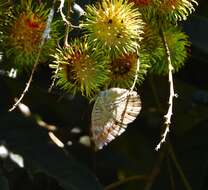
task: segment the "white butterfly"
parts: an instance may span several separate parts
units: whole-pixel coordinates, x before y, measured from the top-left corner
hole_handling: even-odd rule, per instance
[[[124,132],[128,124],[134,121],[140,112],[141,108],[141,101],[139,96],[136,91],[130,91],[126,89],[118,88],[113,88],[103,91],[101,91],[95,102],[92,112],[91,119],[91,125],[92,137],[95,144],[96,149],[102,149],[104,145],[106,145],[111,141]]]

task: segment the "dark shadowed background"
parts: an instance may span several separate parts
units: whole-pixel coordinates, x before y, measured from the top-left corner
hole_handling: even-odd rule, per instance
[[[208,82],[208,1],[200,0],[199,5],[195,13],[182,24],[184,30],[190,37],[191,44],[190,55],[185,66],[174,76],[175,90],[178,95],[174,102],[174,112],[169,140],[158,153],[154,149],[160,139],[164,115],[167,109],[168,94],[169,90],[167,77],[155,76],[147,77],[143,85],[139,87],[143,107],[140,116],[128,128],[126,132],[96,154],[93,150],[80,140],[89,135],[91,106],[86,99],[80,96],[73,97],[55,89],[49,94],[47,90],[50,85],[50,72],[47,66],[39,66],[29,91],[22,102],[30,108],[32,114],[29,118],[25,116],[17,109],[9,114],[8,110],[13,103],[15,97],[19,97],[29,76],[18,76],[15,80],[1,75],[0,77],[0,153],[2,158],[2,147],[6,147],[11,152],[17,156],[13,159],[9,157],[0,159],[0,190],[96,190],[106,189],[125,190],[137,190],[141,189],[148,190],[168,189],[173,190],[208,190],[208,184]],[[54,133],[65,144],[65,148],[60,148],[49,138],[48,129],[39,126],[37,121],[43,121],[58,128]],[[19,167],[20,157],[24,160],[24,167]],[[80,129],[79,133],[73,133],[73,128]],[[120,185],[115,181],[122,181]],[[108,185],[113,183],[115,187]]]

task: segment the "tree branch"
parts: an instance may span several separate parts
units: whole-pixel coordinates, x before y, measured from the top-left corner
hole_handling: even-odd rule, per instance
[[[164,152],[160,152],[159,156],[157,161],[153,167],[153,168],[151,172],[148,177],[148,180],[145,186],[144,190],[149,190],[151,189],[154,182],[157,176],[159,175],[160,171],[160,166],[163,161],[165,157],[165,153]]]
[[[170,143],[169,141],[168,144],[168,150],[171,158],[176,167],[176,169],[177,169],[182,180],[186,189],[188,190],[192,190],[192,188],[187,179],[177,159],[175,153],[171,144]]]
[[[22,100],[29,89],[30,86],[33,78],[34,73],[39,63],[40,53],[41,55],[41,50],[39,50],[35,63],[33,66],[33,68],[29,79],[27,83],[26,82],[26,86],[20,97],[18,98],[16,102],[8,111],[10,112],[14,110]]]
[[[169,133],[170,129],[171,119],[173,112],[172,113],[173,107],[173,100],[176,95],[174,92],[173,76],[172,72],[174,69],[172,65],[171,58],[170,50],[169,49],[166,38],[163,31],[161,31],[161,37],[165,48],[165,52],[167,60],[169,73],[168,77],[169,79],[170,90],[169,93],[170,93],[169,98],[168,104],[169,104],[168,110],[166,114],[167,115],[164,115],[165,120],[164,125],[165,123],[165,130],[161,136],[162,137],[160,141],[156,147],[155,150],[158,151],[161,147],[161,146],[166,140],[167,134]]]
[[[41,38],[41,41],[39,45],[39,49],[38,54],[37,56],[34,64],[32,70],[30,77],[27,83],[26,82],[26,86],[20,97],[18,98],[16,102],[8,111],[10,112],[14,110],[22,100],[29,89],[30,86],[33,78],[34,73],[39,63],[40,55],[41,55],[44,44],[47,39],[50,32],[50,29],[54,14],[54,6],[53,4],[53,7],[52,7],[48,16],[46,26]],[[55,3],[55,0],[54,0],[54,4]]]
[[[119,186],[126,183],[130,181],[137,180],[146,180],[149,178],[147,176],[143,175],[138,175],[134,176],[131,176],[119,181],[117,181],[105,187],[104,190],[111,190],[118,187]]]

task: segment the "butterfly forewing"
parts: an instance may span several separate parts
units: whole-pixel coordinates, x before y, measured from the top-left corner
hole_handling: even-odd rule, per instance
[[[93,107],[91,118],[91,123],[92,137],[96,147],[96,149],[102,149],[103,146],[106,145],[116,137],[123,133],[128,124],[134,121],[140,112],[141,108],[141,103],[139,95],[134,91],[130,92],[126,89],[116,88],[112,88],[101,92],[97,98]]]

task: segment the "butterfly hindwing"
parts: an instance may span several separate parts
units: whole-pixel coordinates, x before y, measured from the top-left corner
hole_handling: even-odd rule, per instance
[[[141,108],[141,103],[139,95],[135,91],[129,92],[128,90],[120,88],[112,88],[101,92],[97,98],[93,107],[91,118],[91,123],[92,137],[94,142],[97,149],[102,149],[103,146],[106,145],[118,136],[124,132],[128,124],[134,121],[140,112]]]

